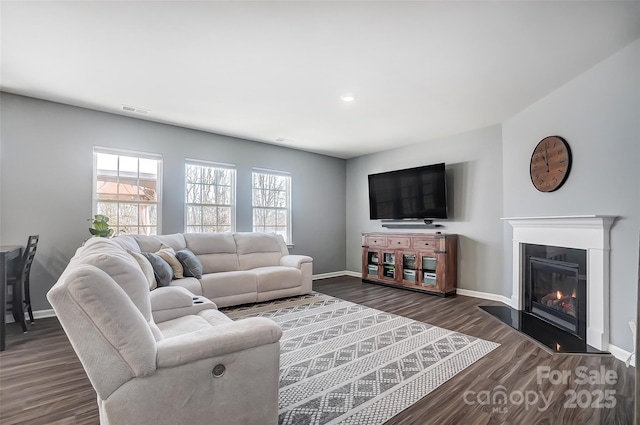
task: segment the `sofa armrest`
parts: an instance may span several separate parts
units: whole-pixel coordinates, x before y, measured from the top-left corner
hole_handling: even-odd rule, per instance
[[[286,255],[280,258],[280,266],[290,267],[294,267],[300,269],[304,263],[313,263],[313,258],[308,256],[302,255]]]
[[[161,310],[191,306],[193,303],[194,294],[193,294],[185,288],[176,286],[167,286],[163,287],[159,287],[150,292],[151,310]]]
[[[157,343],[157,368],[173,367],[203,359],[224,355],[272,343],[278,342],[282,335],[282,330],[274,321],[264,318],[249,318],[227,323],[210,328],[197,331],[162,340]]]
[[[150,292],[150,298],[152,313],[155,322],[159,323],[181,317],[187,315],[193,315],[203,310],[212,309],[217,309],[217,306],[211,301],[203,297],[195,295],[183,287],[175,286],[160,287]]]

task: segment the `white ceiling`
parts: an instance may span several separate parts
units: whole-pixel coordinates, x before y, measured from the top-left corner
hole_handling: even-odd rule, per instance
[[[120,110],[123,104],[149,110],[146,119],[347,158],[500,123],[633,41],[640,38],[640,2],[587,1],[553,2],[419,2],[310,2],[191,2],[1,1],[2,44],[0,88],[5,91],[125,115],[140,117]],[[340,101],[341,94],[354,93],[357,98],[352,104]]]

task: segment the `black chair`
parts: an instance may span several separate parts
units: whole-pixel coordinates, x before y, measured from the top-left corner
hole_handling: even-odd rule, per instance
[[[30,272],[39,239],[39,235],[29,236],[20,264],[17,275],[7,277],[7,286],[12,288],[11,306],[8,310],[10,309],[16,323],[20,323],[22,328],[23,332],[27,332],[24,311],[26,307],[31,324],[35,323],[34,321],[30,297]]]

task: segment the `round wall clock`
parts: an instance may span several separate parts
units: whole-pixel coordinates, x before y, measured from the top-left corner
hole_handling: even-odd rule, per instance
[[[562,138],[558,136],[550,136],[541,140],[537,145],[533,151],[530,162],[530,174],[531,180],[535,188],[542,192],[552,192],[560,188],[565,182],[570,172],[572,163],[572,157],[570,148],[567,142]]]

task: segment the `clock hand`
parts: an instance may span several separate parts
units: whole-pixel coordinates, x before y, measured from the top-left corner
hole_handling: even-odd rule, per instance
[[[545,157],[545,163],[547,168],[547,172],[549,172],[549,168],[547,152],[547,147],[545,144],[545,154],[544,159]]]

